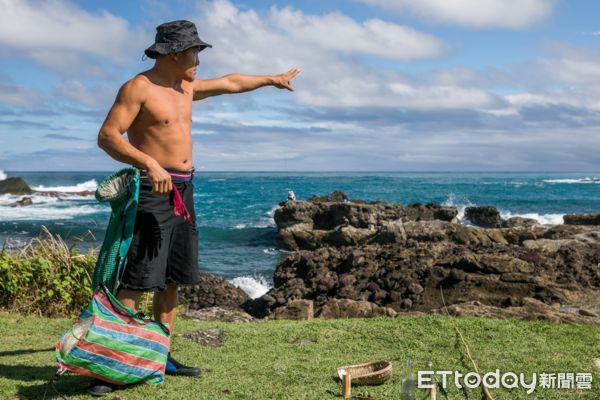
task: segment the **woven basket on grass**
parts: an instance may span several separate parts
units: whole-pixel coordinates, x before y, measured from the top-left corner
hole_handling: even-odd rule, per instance
[[[342,380],[347,370],[350,374],[352,384],[361,385],[377,385],[382,384],[390,378],[392,374],[392,364],[387,361],[375,361],[375,362],[339,367],[338,372],[339,379]]]

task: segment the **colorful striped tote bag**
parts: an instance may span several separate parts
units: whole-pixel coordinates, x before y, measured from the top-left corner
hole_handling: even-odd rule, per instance
[[[162,324],[139,315],[129,308],[121,304],[103,284],[95,292],[89,305],[82,311],[73,327],[57,342],[55,352],[59,374],[69,371],[99,379],[118,385],[141,383],[156,385],[163,383],[170,341],[168,329]]]

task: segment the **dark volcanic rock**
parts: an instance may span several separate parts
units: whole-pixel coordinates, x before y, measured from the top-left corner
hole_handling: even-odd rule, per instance
[[[214,306],[230,308],[236,308],[249,301],[248,295],[242,290],[234,286],[222,277],[210,274],[205,272],[200,272],[200,281],[197,285],[189,286],[179,286],[179,302],[185,304],[188,309],[195,310]]]
[[[443,306],[439,292],[442,287],[447,305],[477,300],[487,306],[502,308],[519,304],[525,297],[532,297],[545,304],[569,304],[588,290],[597,293],[600,286],[600,233],[583,226],[572,231],[555,229],[552,234],[565,238],[556,240],[545,239],[525,240],[522,246],[508,243],[501,234],[494,241],[492,232],[520,232],[521,228],[487,229],[463,226],[440,221],[406,222],[406,241],[382,245],[375,243],[354,247],[322,248],[311,251],[299,251],[292,254],[278,266],[274,276],[275,287],[262,297],[266,315],[289,303],[293,299],[309,299],[313,301],[315,314],[319,315],[327,303],[334,299],[341,300],[364,301],[401,312],[430,312]],[[593,302],[592,312],[600,311],[600,300]],[[554,228],[540,226],[540,236]],[[436,236],[434,227],[442,229],[440,238]],[[464,230],[463,234],[453,237]]]
[[[434,220],[451,221],[455,220],[457,213],[456,209],[451,207],[444,207],[433,203],[425,205],[419,204],[408,206],[378,202],[345,203],[333,202],[288,202],[282,202],[280,207],[275,211],[274,218],[278,228],[282,247],[292,250],[307,249],[313,250],[325,246],[354,246],[366,243],[379,233],[386,231],[390,232],[387,239],[382,236],[380,240],[395,241],[396,232],[389,231],[390,224],[400,221],[430,221]]]
[[[313,319],[314,313],[313,304],[313,300],[292,300],[285,306],[275,309],[273,316],[273,319],[302,320],[308,320]]]
[[[384,316],[394,316],[397,314],[392,308],[377,306],[379,305],[366,301],[358,301],[347,299],[332,299],[325,303],[322,307],[318,318],[327,319],[350,318]]]
[[[22,178],[16,177],[11,177],[0,181],[0,194],[7,194],[28,195],[33,194],[52,197],[71,196],[90,196],[94,195],[95,191],[68,192],[46,191],[33,191],[30,187]],[[8,205],[11,206],[18,206],[31,205],[31,198],[22,198],[24,199]]]
[[[467,207],[465,210],[465,217],[475,225],[487,228],[498,228],[502,226],[502,219],[499,213],[495,207],[491,206],[479,206],[475,207]]]
[[[16,177],[11,177],[0,181],[0,194],[30,194],[34,192],[29,186],[22,178]]]
[[[33,203],[32,199],[29,197],[23,197],[22,199],[8,205],[8,206],[12,207],[27,206],[34,204]]]
[[[600,225],[600,213],[594,213],[592,214],[569,214],[563,216],[564,223],[568,225]]]
[[[595,224],[596,214],[566,218],[575,224],[543,225],[532,219],[516,217],[503,221],[495,207],[474,207],[467,209],[466,215],[473,223],[484,227],[461,225],[456,218],[456,210],[433,204],[403,205],[352,201],[345,203],[325,202],[284,202],[275,214],[281,240],[286,248],[297,250],[278,265],[274,275],[274,287],[267,294],[244,305],[255,316],[268,316],[288,310],[302,300],[312,302],[315,315],[331,318],[374,315],[390,315],[394,313],[436,313],[443,308],[440,289],[451,313],[462,315],[540,319],[556,321],[593,323],[600,312],[600,232]]]
[[[516,217],[512,217],[502,222],[502,227],[506,228],[523,227],[531,227],[540,223],[536,219],[530,218]]]

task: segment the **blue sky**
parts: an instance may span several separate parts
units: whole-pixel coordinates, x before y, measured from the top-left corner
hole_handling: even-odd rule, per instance
[[[194,103],[193,115],[194,161],[198,170],[299,171],[351,170],[362,171],[600,171],[600,22],[600,3],[589,0],[389,0],[267,1],[237,2],[227,0],[173,1],[64,1],[0,0],[0,170],[112,170],[122,166],[96,147],[97,132],[120,86],[135,74],[151,67],[153,60],[142,60],[143,50],[153,42],[156,25],[174,19],[189,19],[196,23],[201,38],[215,46],[200,53],[199,80],[232,73],[275,74],[300,66],[293,93],[266,88],[251,93],[221,96]]]

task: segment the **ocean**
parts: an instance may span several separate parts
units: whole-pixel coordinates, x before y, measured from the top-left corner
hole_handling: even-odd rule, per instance
[[[336,190],[345,191],[350,199],[377,200],[406,204],[435,202],[459,208],[459,218],[464,215],[465,207],[473,205],[495,205],[504,218],[519,216],[534,218],[545,224],[561,224],[563,214],[600,212],[600,173],[524,173],[358,172],[199,172],[195,179],[195,204],[200,235],[199,269],[223,276],[244,290],[252,297],[260,296],[272,286],[272,276],[276,266],[288,253],[277,248],[277,234],[273,214],[279,202],[286,199],[288,191],[293,190],[300,201],[316,194],[323,195]],[[64,196],[60,198],[32,196],[33,205],[22,207],[7,207],[23,196],[0,195],[0,242],[6,247],[18,247],[39,233],[42,224],[82,250],[99,249],[110,214],[108,205],[97,202],[94,197]],[[74,192],[95,189],[98,183],[112,172],[38,172],[0,171],[0,180],[9,177],[21,177],[35,190]]]

